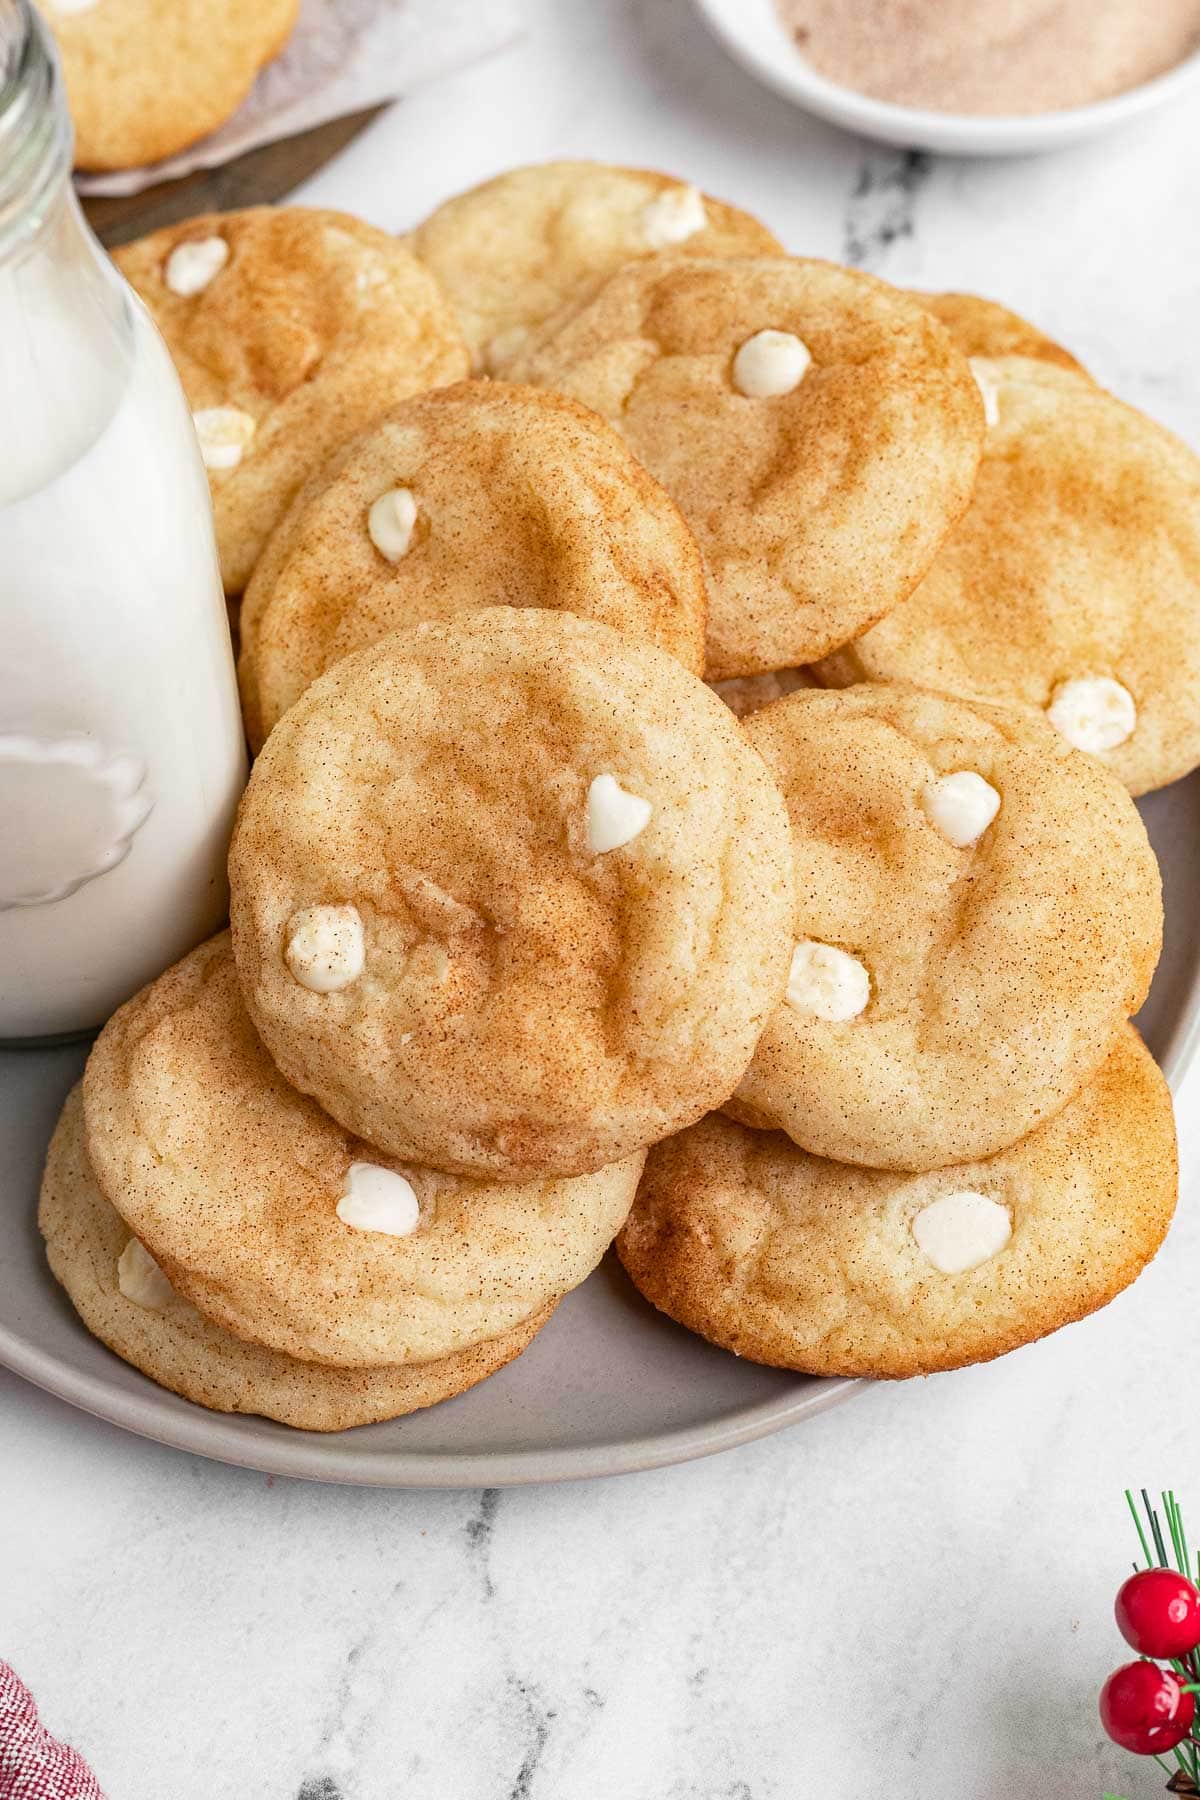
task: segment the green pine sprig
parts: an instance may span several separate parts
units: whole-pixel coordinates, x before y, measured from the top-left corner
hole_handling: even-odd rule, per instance
[[[1173,1490],[1164,1490],[1161,1494],[1162,1511],[1166,1519],[1173,1561],[1168,1552],[1159,1515],[1151,1502],[1148,1492],[1143,1487],[1141,1495],[1145,1526],[1131,1490],[1124,1491],[1147,1568],[1174,1566],[1184,1577],[1200,1586],[1200,1553],[1192,1570],[1182,1512]],[[1171,1781],[1177,1781],[1179,1772],[1189,1779],[1195,1791],[1200,1791],[1200,1740],[1194,1727],[1191,1735],[1172,1751],[1178,1768]],[[1172,1659],[1172,1666],[1184,1690],[1200,1696],[1200,1664],[1194,1652],[1186,1661]],[[1170,1773],[1172,1767],[1162,1756],[1156,1755],[1155,1760]],[[1135,1573],[1140,1566],[1134,1561]]]

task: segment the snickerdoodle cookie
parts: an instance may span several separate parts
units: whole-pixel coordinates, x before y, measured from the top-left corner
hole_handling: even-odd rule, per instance
[[[639,466],[618,434],[599,417],[560,395],[488,381],[470,381],[410,398],[309,481],[259,560],[241,610],[240,681],[249,737],[254,748],[312,681],[347,654],[397,629],[497,604],[555,608],[602,621],[669,651],[697,674],[703,668],[706,597],[701,555],[669,495]]]
[[[713,680],[792,667],[822,656],[886,614],[916,586],[971,496],[984,427],[983,401],[966,359],[924,307],[869,276],[827,263],[776,256],[719,259],[675,257],[632,264],[613,276],[552,336],[513,366],[512,377],[567,392],[609,418],[680,506],[705,554],[711,581],[707,674]]]
[[[751,1131],[716,1114],[651,1151],[635,1206],[617,1244],[622,1261],[642,1294],[676,1321],[746,1358],[821,1375],[908,1378],[996,1357],[1099,1309],[1136,1278],[1165,1237],[1176,1201],[1177,1169],[1171,1103],[1167,1084],[1132,1027],[1125,1025],[1093,1080],[1053,1120],[988,1160],[915,1176],[853,1168],[807,1155],[782,1134]]]
[[[1000,303],[971,293],[907,290],[909,296],[930,311],[948,331],[967,358],[991,358],[1017,355],[1045,361],[1084,375],[1086,371],[1072,354],[1030,322]]]
[[[123,169],[157,161],[180,151],[222,124],[242,103],[261,68],[276,55],[290,35],[300,9],[297,0],[105,0],[46,0],[45,15],[60,49],[75,137],[77,166],[87,170]]]
[[[116,262],[149,307],[172,353],[193,413],[212,490],[223,576],[228,594],[241,593],[267,538],[306,479],[346,442],[414,392],[456,380],[467,372],[467,355],[448,305],[428,271],[390,235],[340,212],[292,207],[261,207],[193,218],[162,229],[115,252]]]
[[[588,296],[603,279],[627,262],[683,247],[695,255],[768,254],[781,249],[773,235],[750,215],[675,178],[659,173],[582,161],[560,161],[514,169],[445,202],[407,238],[413,250],[433,270],[455,308],[477,369],[501,375],[558,310]]]
[[[977,364],[995,398],[974,498],[914,594],[861,639],[819,665],[818,678],[834,686],[866,679],[919,681],[947,691],[1020,701],[1042,709],[1072,744],[1101,758],[1135,794],[1169,783],[1200,763],[1200,460],[1168,431],[1079,375],[1029,358],[1006,357]]]
[[[466,1180],[398,1161],[350,1136],[310,1100],[287,1085],[254,1033],[241,998],[226,933],[197,949],[118,1011],[96,1041],[83,1081],[87,1150],[101,1190],[177,1290],[228,1331],[291,1357],[353,1368],[432,1361],[518,1330],[585,1277],[599,1260],[628,1211],[641,1167],[640,1153],[611,1168],[574,1180],[537,1179],[514,1185]]]
[[[499,608],[394,635],[343,660],[309,689],[269,736],[243,800],[230,856],[234,947],[248,1009],[283,1073],[356,1133],[397,1155],[470,1174],[576,1173],[611,1163],[694,1120],[733,1091],[783,990],[790,953],[790,848],[784,803],[729,710],[674,659],[596,622],[553,611]]]
[[[779,1126],[814,1154],[881,1168],[924,1170],[995,1153],[1058,1111],[1100,1066],[1116,1032],[1146,996],[1160,947],[1162,915],[1158,868],[1139,815],[1121,784],[1028,709],[965,702],[910,688],[870,684],[843,692],[800,691],[745,719],[744,732],[774,775],[789,805],[794,861],[793,958],[788,988],[728,1109],[747,1124]]]
[[[296,1359],[245,1341],[210,1321],[174,1288],[99,1188],[86,1151],[81,1093],[77,1087],[68,1098],[48,1151],[38,1214],[50,1265],[88,1329],[119,1356],[165,1388],[212,1410],[259,1414],[305,1430],[333,1431],[400,1416],[447,1399],[490,1376],[524,1349],[549,1316],[552,1305],[506,1333],[439,1360],[373,1368],[331,1367]]]

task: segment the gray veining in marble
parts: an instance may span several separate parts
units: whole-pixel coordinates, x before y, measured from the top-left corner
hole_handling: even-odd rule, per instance
[[[1133,1550],[1119,1492],[1127,1482],[1176,1485],[1200,1520],[1200,1462],[1188,1396],[1200,1235],[1194,1214],[1200,1084],[1194,1075],[1180,1106],[1189,1197],[1164,1254],[1136,1287],[1101,1315],[998,1363],[926,1382],[876,1389],[794,1431],[711,1461],[618,1481],[484,1494],[389,1493],[309,1486],[206,1463],[121,1434],[0,1373],[0,1647],[38,1694],[48,1723],[92,1759],[112,1800],[853,1800],[1099,1800],[1104,1791],[1140,1800],[1160,1791],[1158,1772],[1107,1745],[1094,1714],[1097,1686],[1123,1654],[1110,1606]],[[512,162],[573,153],[677,169],[761,213],[797,251],[847,258],[905,284],[980,288],[1028,312],[1120,392],[1200,440],[1200,259],[1197,242],[1200,137],[1178,113],[1060,158],[974,166],[878,151],[806,119],[727,62],[683,0],[530,0],[527,43],[394,109],[304,195],[402,227],[447,193]]]
[[[897,242],[915,237],[920,197],[933,172],[933,161],[927,153],[913,150],[864,158],[853,186],[846,209],[841,259],[850,265],[876,272],[887,253]]]

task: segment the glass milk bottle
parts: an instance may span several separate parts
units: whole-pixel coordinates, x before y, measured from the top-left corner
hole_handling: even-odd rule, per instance
[[[58,65],[27,0],[0,0],[0,1040],[30,1039],[98,1027],[120,1003],[222,923],[227,905],[225,858],[236,803],[245,779],[245,753],[207,484],[187,404],[165,347],[145,311],[90,235],[70,188],[71,134]]]

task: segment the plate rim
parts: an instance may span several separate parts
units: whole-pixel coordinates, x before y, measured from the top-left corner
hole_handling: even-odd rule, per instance
[[[0,1321],[0,1364],[35,1387],[105,1422],[162,1445],[268,1475],[371,1488],[450,1491],[512,1487],[631,1474],[688,1462],[727,1451],[790,1427],[846,1401],[873,1383],[862,1378],[797,1376],[796,1390],[743,1406],[707,1422],[601,1442],[553,1448],[469,1452],[385,1450],[367,1458],[348,1444],[353,1432],[322,1434],[282,1428],[279,1437],[243,1439],[242,1415],[210,1412],[162,1388],[135,1369],[139,1386],[132,1392],[31,1345]],[[1197,976],[1163,1046],[1159,1064],[1175,1098],[1200,1045],[1200,960]]]
[[[35,1387],[97,1418],[142,1438],[226,1464],[276,1476],[363,1487],[449,1491],[522,1486],[631,1474],[692,1461],[755,1441],[843,1402],[869,1383],[859,1378],[814,1378],[797,1375],[797,1391],[785,1399],[769,1398],[710,1422],[629,1438],[568,1447],[474,1453],[386,1451],[369,1460],[343,1442],[351,1432],[315,1433],[295,1430],[274,1439],[242,1441],[238,1421],[253,1416],[210,1412],[158,1386],[136,1369],[148,1392],[128,1392],[30,1346],[0,1324],[0,1363]]]

